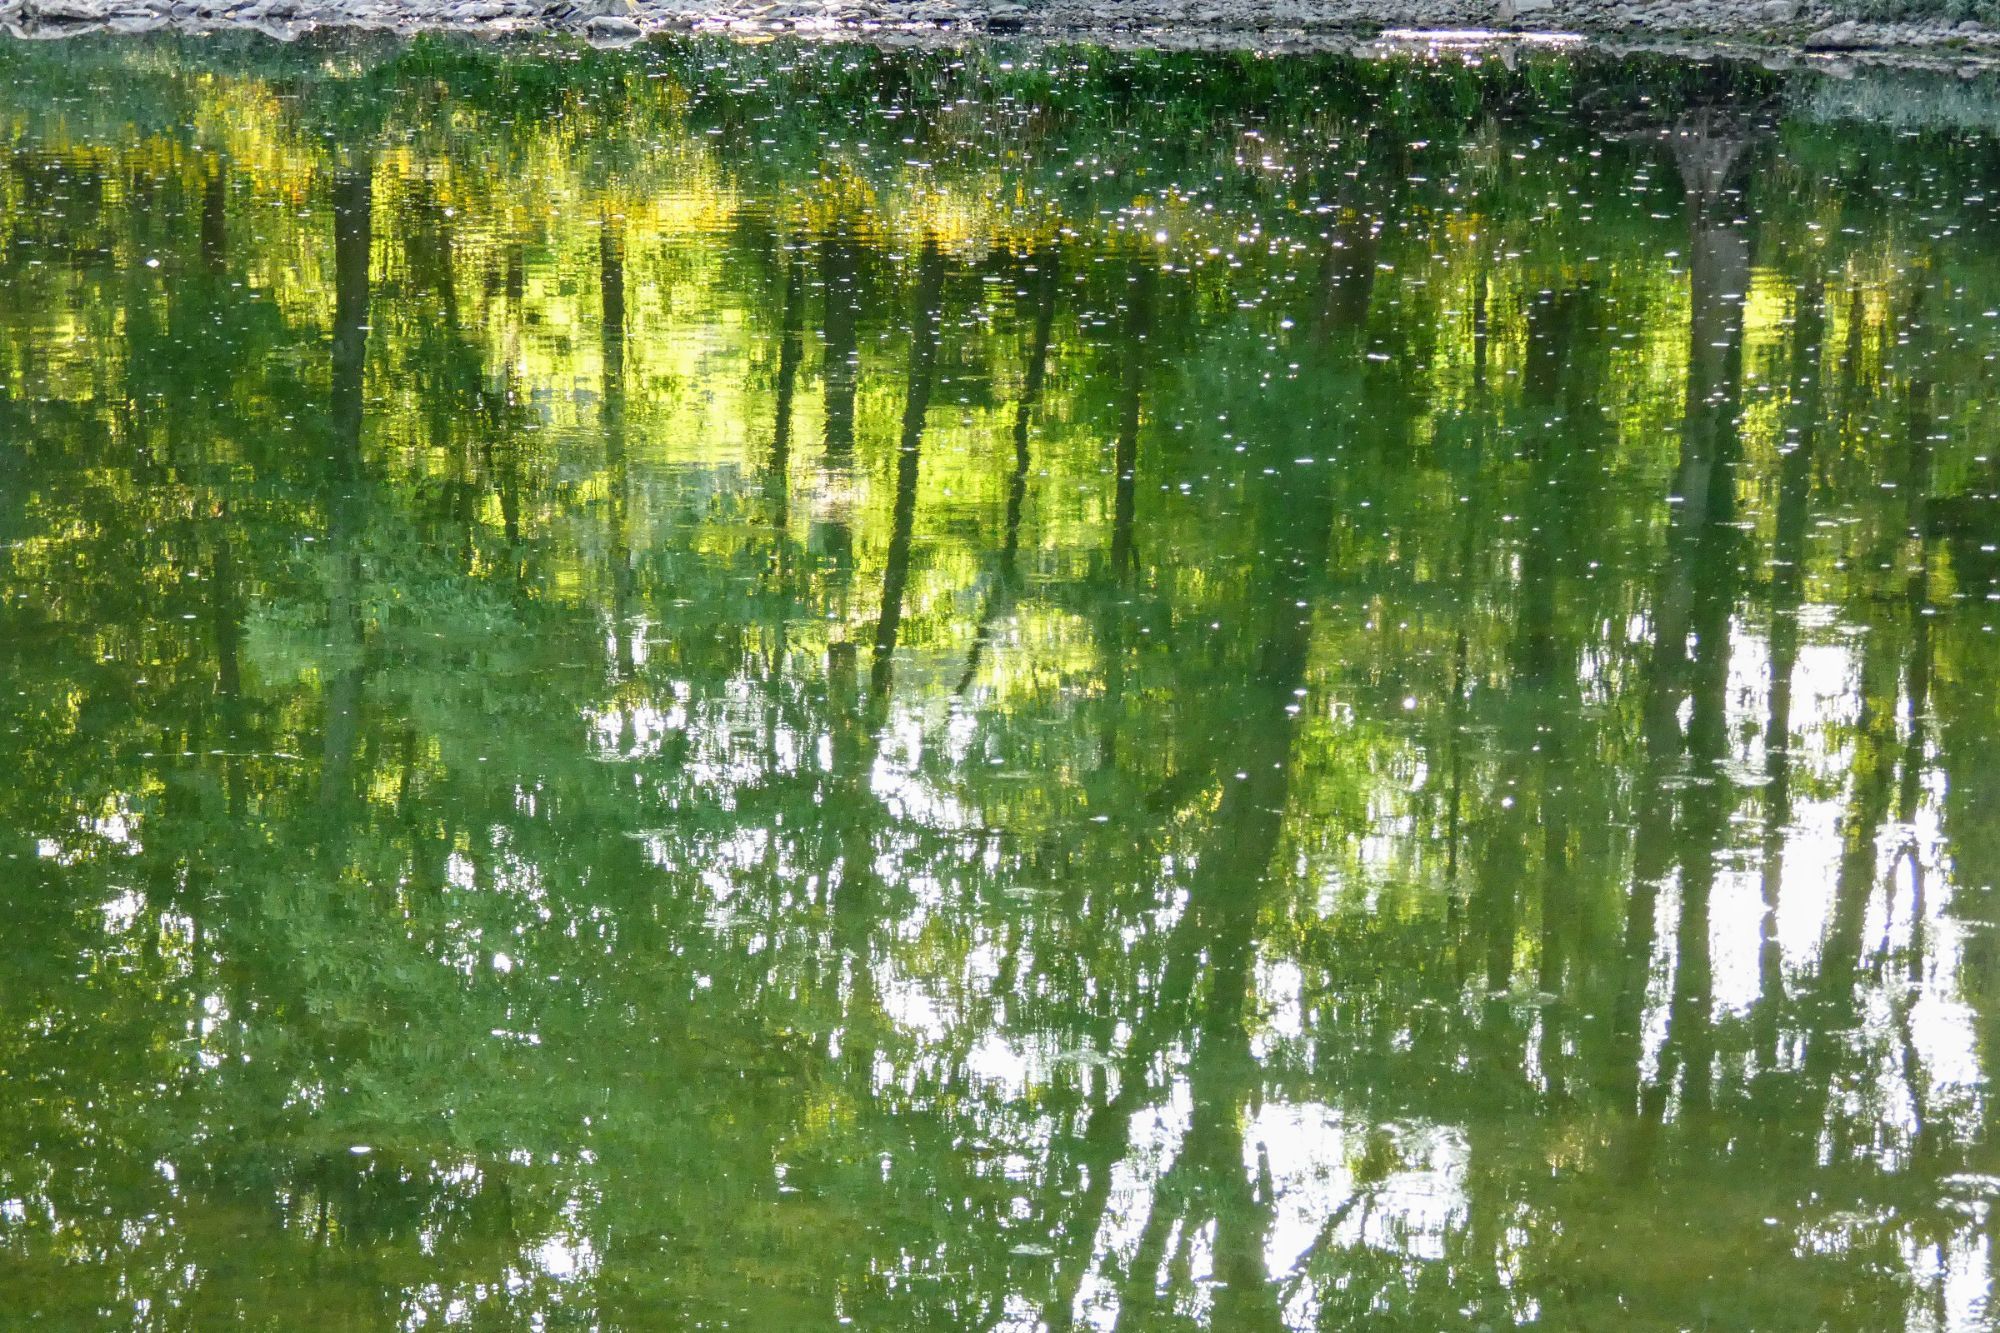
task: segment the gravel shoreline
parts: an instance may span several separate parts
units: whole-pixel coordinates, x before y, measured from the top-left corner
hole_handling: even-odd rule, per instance
[[[0,26],[19,38],[50,38],[89,32],[257,30],[283,41],[326,27],[387,31],[457,31],[497,36],[570,31],[602,45],[636,41],[653,32],[783,33],[883,41],[953,40],[986,33],[1152,46],[1284,50],[1391,44],[1438,45],[1511,36],[1526,40],[1607,39],[1619,44],[1755,47],[1774,54],[1935,59],[1981,67],[2000,59],[2000,29],[1943,20],[1868,23],[1845,20],[1824,0],[1030,0],[590,0],[0,0]]]

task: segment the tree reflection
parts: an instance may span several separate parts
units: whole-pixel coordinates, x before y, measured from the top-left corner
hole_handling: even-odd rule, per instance
[[[9,938],[1,1058],[21,1113],[0,1139],[5,1318],[368,1326],[446,1322],[922,1327],[1978,1326],[1990,1273],[1994,707],[1988,374],[2000,273],[1976,242],[1993,163],[1983,136],[1925,141],[1807,119],[1814,85],[1743,68],[1530,53],[1502,62],[883,51],[693,42],[556,54],[435,44],[206,52],[206,72],[79,45],[119,118],[63,91],[85,66],[18,54],[21,142],[0,179],[0,420],[0,644]]]

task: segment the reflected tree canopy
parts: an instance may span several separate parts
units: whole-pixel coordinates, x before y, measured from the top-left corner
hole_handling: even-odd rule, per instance
[[[1256,58],[1021,46],[932,51],[694,40],[620,50],[314,38],[288,49],[225,37],[0,49],[0,835],[1,1321],[69,1326],[1146,1328],[1984,1328],[2000,1172],[1986,1095],[2000,1037],[2000,380],[2000,131],[1981,84],[1858,86],[1742,66],[1556,54]]]

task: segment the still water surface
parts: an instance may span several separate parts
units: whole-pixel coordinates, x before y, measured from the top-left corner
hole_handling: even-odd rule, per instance
[[[1519,51],[1265,59],[994,46],[935,52],[691,41],[620,51],[317,39],[290,48],[232,38],[0,47],[0,1121],[0,1322],[11,1328],[1858,1329],[1988,1328],[2000,1167],[1989,1100],[2000,1023],[2000,95],[1989,84]]]

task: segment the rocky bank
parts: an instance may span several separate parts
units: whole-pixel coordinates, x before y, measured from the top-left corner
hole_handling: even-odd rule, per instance
[[[1855,22],[1823,0],[0,0],[0,25],[23,37],[51,37],[87,31],[141,32],[165,27],[193,30],[251,27],[283,40],[321,26],[400,30],[461,30],[497,34],[570,30],[601,44],[635,41],[654,31],[782,32],[895,40],[953,38],[982,32],[1178,46],[1228,46],[1280,50],[1371,41],[1453,42],[1502,34],[1552,38],[1584,34],[1646,44],[1682,42],[1758,46],[1815,55],[1880,53],[1944,57],[1978,66],[2000,57],[2000,28],[1947,21]]]

